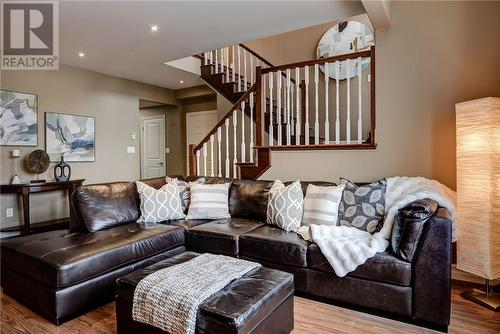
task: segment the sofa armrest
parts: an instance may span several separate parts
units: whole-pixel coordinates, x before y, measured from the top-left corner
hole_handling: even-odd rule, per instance
[[[441,326],[449,326],[450,319],[451,287],[452,234],[452,224],[448,210],[444,208],[440,207],[428,222],[426,229],[423,234],[414,262],[413,273],[413,319],[434,323]]]

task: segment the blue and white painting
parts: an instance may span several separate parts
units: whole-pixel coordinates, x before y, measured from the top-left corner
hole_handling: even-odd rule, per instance
[[[95,161],[95,121],[94,117],[82,116],[66,114],[52,113],[45,113],[45,130],[46,150],[50,157],[51,161],[55,162],[59,161],[62,154],[65,161],[70,162]]]
[[[0,145],[11,146],[37,146],[38,124],[37,118],[38,100],[37,95],[18,92],[5,90],[0,90]]]

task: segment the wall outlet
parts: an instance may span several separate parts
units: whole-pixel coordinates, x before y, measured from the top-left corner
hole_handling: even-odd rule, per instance
[[[6,217],[8,218],[13,217],[13,208],[6,208]]]
[[[170,148],[168,147],[165,148],[165,153],[168,154],[170,154]]]
[[[128,146],[127,149],[127,153],[131,154],[135,153],[135,146]]]

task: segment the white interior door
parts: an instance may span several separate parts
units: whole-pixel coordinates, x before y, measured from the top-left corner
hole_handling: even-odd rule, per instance
[[[187,173],[189,173],[189,144],[199,144],[202,139],[213,129],[217,122],[217,110],[212,111],[194,112],[186,113],[186,120],[187,150],[186,152],[187,156]],[[210,146],[207,149],[207,176],[211,175],[210,163]],[[215,142],[214,148],[215,146],[217,143]],[[215,160],[215,154],[214,157]]]
[[[142,131],[141,140],[141,178],[152,178],[166,175],[165,150],[165,115],[161,115],[159,116],[149,117],[141,119],[141,127]]]

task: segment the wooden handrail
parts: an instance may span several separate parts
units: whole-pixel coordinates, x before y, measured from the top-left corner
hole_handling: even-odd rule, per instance
[[[274,65],[263,57],[245,45],[241,43],[240,42],[239,46],[245,49],[253,55],[264,63],[268,66],[270,67],[274,67]]]
[[[355,59],[360,57],[363,58],[369,58],[374,50],[373,45],[371,50],[353,53],[342,55],[323,58],[307,61],[298,62],[292,63],[276,66],[269,68],[262,69],[262,74],[268,74],[266,73],[281,71],[289,69],[293,69],[297,67],[311,66],[312,65],[318,64],[331,63],[337,61],[343,61],[349,59]]]
[[[194,146],[194,152],[195,152],[203,148],[204,143],[209,141],[211,136],[217,132],[218,128],[224,125],[226,119],[227,119],[232,116],[233,112],[237,109],[240,108],[241,103],[247,100],[249,97],[251,93],[255,92],[256,88],[256,86],[254,83],[245,93],[232,107],[226,114],[214,127],[200,142],[195,148]]]

